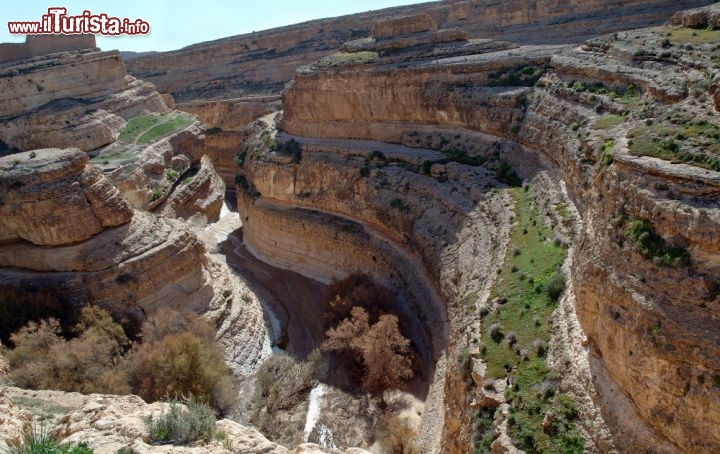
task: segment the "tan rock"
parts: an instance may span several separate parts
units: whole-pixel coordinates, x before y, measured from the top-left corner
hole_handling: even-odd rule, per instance
[[[434,43],[441,43],[459,41],[466,41],[469,37],[467,33],[462,30],[458,28],[452,29],[440,29],[434,32],[432,39]]]
[[[107,180],[98,169],[87,166],[88,156],[78,149],[43,149],[0,158],[0,166],[4,169],[0,177],[0,241],[23,239],[38,245],[59,245],[87,239],[108,227],[123,224],[130,220],[132,212],[125,198]]]
[[[2,139],[6,144],[24,150],[49,147],[78,147],[85,151],[93,150],[113,142],[129,118],[148,112],[165,112],[169,109],[152,84],[128,76],[118,51],[102,52],[84,50],[24,60],[14,65],[5,65],[0,71],[0,116],[4,116]]]
[[[715,29],[720,28],[720,6],[717,4],[713,4],[705,7],[683,11],[674,14],[668,21],[671,25],[679,25],[696,28],[706,28],[710,27]]]
[[[194,218],[195,222],[203,226],[210,222],[214,222],[218,220],[225,196],[225,184],[215,172],[209,156],[203,156],[199,171],[193,176],[191,181],[187,183],[183,180],[178,183],[169,197],[160,205],[156,208],[156,212],[164,216],[187,220]]]
[[[393,18],[379,21],[375,23],[372,34],[373,38],[388,38],[422,32],[432,31],[436,29],[437,25],[433,19],[429,14],[419,14],[415,15]]]

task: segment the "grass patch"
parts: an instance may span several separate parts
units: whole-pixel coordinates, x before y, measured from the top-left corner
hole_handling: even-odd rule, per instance
[[[163,116],[155,115],[146,115],[135,117],[129,120],[118,138],[119,141],[131,143],[135,141],[139,134],[162,121]]]
[[[193,120],[192,118],[184,116],[179,116],[157,124],[138,138],[137,142],[141,144],[146,144],[171,135],[183,129],[192,124]]]
[[[508,252],[499,278],[490,295],[505,302],[483,319],[483,358],[487,363],[488,378],[504,379],[512,369],[514,387],[508,389],[506,396],[511,406],[510,433],[517,446],[529,452],[547,453],[568,452],[582,452],[583,440],[573,421],[577,416],[577,411],[568,396],[557,394],[556,387],[559,377],[548,369],[546,357],[550,336],[550,317],[556,306],[556,300],[564,289],[564,278],[558,271],[565,257],[564,249],[550,241],[552,234],[537,218],[529,194],[521,188],[508,189],[515,202],[516,225],[512,229]],[[554,415],[553,427],[548,434],[542,430],[542,421],[547,412]],[[522,251],[515,255],[514,250]]]
[[[671,27],[670,33],[671,33],[670,39],[671,43],[684,44],[714,44],[720,41],[720,29],[716,30],[702,29],[696,29],[684,27]]]
[[[166,169],[165,176],[167,181],[171,183],[174,183],[177,179],[179,175],[179,174],[176,170],[172,169]]]
[[[705,120],[694,120],[679,113],[669,118],[671,124],[644,124],[630,130],[628,134],[628,147],[631,155],[656,157],[674,163],[683,163],[710,170],[720,171],[720,126]]]
[[[57,437],[51,435],[45,427],[41,425],[40,427],[31,426],[23,430],[19,438],[6,440],[7,445],[0,449],[0,453],[7,454],[91,454],[94,452],[85,444],[67,444],[61,445]]]
[[[593,129],[600,130],[610,129],[623,123],[625,120],[624,116],[608,114],[599,118],[593,125]]]
[[[209,441],[213,438],[216,422],[216,415],[214,410],[206,404],[196,401],[192,396],[185,401],[186,408],[176,402],[171,402],[169,410],[156,417],[151,416],[145,419],[145,425],[153,444],[164,444],[185,445],[198,440]]]

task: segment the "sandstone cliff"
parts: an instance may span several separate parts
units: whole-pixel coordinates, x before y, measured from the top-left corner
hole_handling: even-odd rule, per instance
[[[104,52],[85,50],[68,53],[53,54],[5,64],[0,67],[0,92],[2,99],[0,106],[1,141],[8,147],[24,150],[49,147],[77,147],[85,151],[93,150],[115,141],[128,119],[144,113],[169,111],[167,106],[152,84],[128,76],[118,51]]]
[[[719,448],[716,377],[719,373],[717,332],[711,327],[716,316],[719,245],[716,236],[720,215],[716,206],[718,194],[717,134],[712,73],[717,70],[716,32],[665,27],[616,34],[591,41],[582,47],[528,46],[501,49],[486,46],[482,53],[466,54],[466,49],[482,43],[458,41],[439,50],[422,28],[411,50],[368,56],[380,39],[346,50],[299,71],[284,97],[284,116],[279,128],[292,135],[275,134],[269,119],[257,128],[254,141],[247,141],[238,192],[248,244],[276,263],[326,278],[352,271],[345,257],[360,260],[373,253],[365,267],[381,275],[401,273],[405,266],[397,256],[390,258],[391,268],[377,269],[384,260],[372,238],[387,237],[395,249],[406,249],[440,291],[448,312],[449,352],[461,343],[457,334],[464,319],[453,308],[473,281],[459,269],[452,271],[444,257],[456,257],[463,244],[453,217],[461,215],[476,232],[479,251],[503,236],[472,215],[479,207],[484,216],[499,217],[486,191],[499,184],[493,180],[463,185],[505,160],[527,179],[543,169],[558,173],[579,213],[583,225],[570,267],[577,315],[588,339],[584,352],[586,397],[601,395],[603,417],[615,439],[602,441],[596,423],[588,424],[586,450],[653,449],[659,452],[708,452]],[[488,265],[476,262],[470,269],[478,270],[481,281],[493,271]],[[446,425],[446,440],[458,438],[457,426]],[[446,386],[446,404],[452,406],[452,391]],[[430,388],[442,387],[443,379],[434,378]],[[458,159],[481,167],[446,162]],[[447,410],[446,423],[453,420],[453,410]],[[423,314],[439,310],[417,307]]]
[[[269,341],[259,302],[240,282],[231,282],[227,265],[208,262],[204,244],[180,221],[132,210],[127,200],[95,167],[88,165],[88,155],[77,149],[44,149],[0,158],[0,167],[4,168],[0,182],[0,211],[2,215],[0,254],[0,306],[10,314],[24,304],[43,307],[50,301],[50,308],[77,308],[92,304],[107,308],[114,316],[138,320],[162,307],[173,307],[180,311],[212,312],[211,318],[220,325],[235,322],[245,325],[241,333],[224,328],[218,338],[225,348],[231,368],[239,374],[248,374],[269,351]],[[208,166],[191,182],[200,190],[178,193],[165,208],[179,216],[199,211],[211,216],[219,210],[212,195],[205,198],[211,205],[194,198],[196,194],[222,192],[222,184]]]
[[[620,30],[660,24],[666,21],[668,16],[680,9],[710,4],[709,0],[663,0],[645,1],[633,0],[565,2],[556,1],[544,2],[469,0],[459,1],[431,2],[315,21],[198,44],[175,51],[154,54],[127,61],[130,74],[153,83],[163,92],[168,92],[181,102],[200,99],[233,98],[253,93],[279,92],[298,67],[310,64],[319,58],[332,53],[342,44],[350,39],[370,36],[377,21],[391,17],[425,14],[441,29],[460,27],[474,37],[501,39],[522,43],[576,43],[593,36]]]
[[[234,186],[234,180],[236,172],[235,156],[239,153],[240,145],[249,124],[258,118],[271,112],[279,109],[279,96],[271,96],[267,97],[255,97],[184,103],[177,106],[178,109],[194,115],[209,128],[206,134],[205,145],[205,154],[209,156],[216,171],[228,187]]]

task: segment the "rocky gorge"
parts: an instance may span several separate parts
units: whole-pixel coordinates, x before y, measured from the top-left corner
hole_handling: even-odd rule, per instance
[[[607,6],[588,2],[570,8],[521,1],[514,7],[462,1],[437,2],[326,21],[320,38],[309,38],[309,26],[300,25],[129,60],[129,71],[175,96],[175,107],[152,86],[124,74],[116,54],[87,50],[4,65],[8,94],[24,83],[45,83],[71,59],[112,66],[117,84],[81,94],[73,84],[53,88],[54,100],[36,87],[34,97],[3,98],[6,156],[0,158],[0,293],[5,308],[39,304],[102,305],[113,313],[140,316],[168,306],[203,313],[214,323],[230,369],[246,380],[245,401],[273,342],[303,364],[314,365],[308,353],[322,341],[318,290],[353,273],[365,273],[397,295],[399,320],[418,352],[418,376],[411,384],[381,398],[404,421],[415,452],[715,452],[720,445],[718,402],[718,244],[720,161],[717,90],[720,67],[718,5],[676,12],[703,3],[617,2],[626,23],[615,22]],[[373,452],[388,452],[374,400],[331,389],[323,399],[316,382],[281,417],[290,429],[318,406],[313,446],[271,435],[273,442],[241,424],[255,423],[242,415],[219,423],[233,437],[233,451],[310,452],[355,445]],[[137,421],[157,408],[131,397],[78,396],[61,418],[63,435],[106,453],[129,445],[134,453],[152,449]],[[5,388],[2,402],[14,416],[2,427],[17,434],[23,390]],[[200,74],[193,56],[199,52],[230,62],[218,73]],[[56,138],[35,115],[69,119]],[[231,206],[237,203],[237,215],[222,207],[227,185]],[[79,110],[77,99],[91,98],[95,109]],[[86,124],[108,123],[83,139]],[[188,65],[167,65],[170,58],[187,59]],[[346,410],[359,401],[365,402],[354,415]],[[171,132],[157,135],[152,130],[163,125]],[[247,79],[233,82],[222,70]],[[363,427],[360,434],[348,430],[348,424]],[[333,442],[317,434],[321,425]],[[284,290],[278,280],[294,283]]]

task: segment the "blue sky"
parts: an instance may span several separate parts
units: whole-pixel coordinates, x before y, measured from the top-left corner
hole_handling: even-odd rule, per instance
[[[347,2],[340,0],[263,0],[251,2],[234,0],[208,1],[202,2],[195,0],[122,0],[118,2],[102,2],[94,0],[53,0],[48,3],[24,0],[3,3],[3,22],[0,27],[0,42],[22,42],[25,36],[9,35],[6,21],[40,21],[42,15],[47,13],[48,7],[61,6],[68,8],[68,15],[80,15],[85,9],[94,14],[106,13],[111,16],[133,20],[141,18],[150,24],[151,32],[148,36],[97,37],[98,46],[105,50],[116,49],[134,51],[164,51],[176,49],[199,42],[316,19],[421,2],[410,0],[368,0]]]

